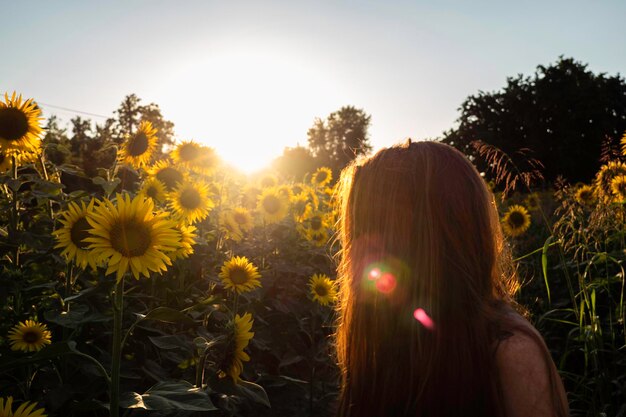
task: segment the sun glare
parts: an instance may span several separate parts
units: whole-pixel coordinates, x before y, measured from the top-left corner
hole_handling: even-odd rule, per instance
[[[314,67],[312,57],[302,58],[286,50],[241,45],[205,53],[205,58],[196,59],[179,68],[178,74],[173,74],[171,83],[164,83],[161,94],[168,116],[177,123],[176,130],[181,140],[194,140],[214,148],[225,162],[248,173],[267,167],[287,146],[306,145],[306,130],[311,126],[315,117],[324,117],[342,103],[340,89],[327,70],[330,66]]]

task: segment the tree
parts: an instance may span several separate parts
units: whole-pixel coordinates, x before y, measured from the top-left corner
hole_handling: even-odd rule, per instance
[[[292,148],[288,147],[284,148],[282,155],[274,160],[273,167],[276,171],[286,178],[296,181],[302,181],[304,176],[308,173],[313,172],[316,166],[315,161],[310,151],[306,148],[298,145],[298,146]]]
[[[604,73],[596,74],[587,70],[587,66],[570,58],[561,57],[556,63],[546,67],[539,65],[533,77],[518,76],[509,78],[503,90],[489,93],[480,92],[467,98],[462,104],[458,127],[444,133],[443,142],[451,144],[465,153],[476,158],[479,169],[488,168],[471,143],[476,140],[497,147],[513,158],[521,149],[529,149],[531,157],[538,159],[545,166],[543,173],[545,180],[552,181],[561,175],[572,182],[591,180],[599,168],[602,144],[607,138],[615,143],[626,129],[626,83],[619,75],[607,77]]]
[[[313,126],[307,131],[308,146],[318,165],[328,166],[337,174],[351,161],[359,155],[369,153],[372,148],[369,142],[368,132],[371,116],[366,114],[363,109],[358,109],[352,106],[346,106],[330,114],[326,120],[315,119]]]

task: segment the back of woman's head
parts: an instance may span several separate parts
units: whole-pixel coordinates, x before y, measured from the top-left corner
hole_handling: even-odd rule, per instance
[[[452,147],[434,142],[410,142],[382,150],[373,156],[349,166],[342,174],[341,192],[342,214],[340,230],[342,253],[339,275],[341,286],[341,306],[336,348],[344,379],[338,414],[342,416],[437,415],[479,415],[484,416],[500,414],[494,379],[495,368],[491,345],[500,304],[508,297],[502,240],[493,196],[476,170],[466,157]]]

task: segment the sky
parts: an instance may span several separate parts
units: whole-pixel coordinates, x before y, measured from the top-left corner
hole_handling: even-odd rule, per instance
[[[66,122],[77,114],[57,107],[91,113],[93,122],[101,122],[115,110],[125,96],[134,92],[145,103],[158,103],[165,118],[174,122],[177,140],[195,140],[215,148],[228,163],[248,171],[265,167],[287,147],[306,144],[306,133],[316,117],[323,118],[344,105],[353,105],[371,115],[370,142],[376,150],[410,137],[416,140],[437,137],[455,125],[461,103],[468,95],[501,89],[509,76],[533,73],[537,65],[550,65],[561,55],[589,64],[591,70],[612,75],[626,71],[625,34],[626,1],[419,1],[276,1],[181,1],[137,0],[97,2],[75,1],[0,1],[3,16],[0,28],[0,93],[16,91],[41,103],[45,116],[55,114]]]

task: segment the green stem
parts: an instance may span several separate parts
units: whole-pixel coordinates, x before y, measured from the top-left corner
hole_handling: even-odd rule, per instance
[[[11,186],[12,200],[12,226],[10,232],[10,237],[9,241],[13,244],[15,244],[15,247],[13,261],[15,267],[18,268],[19,266],[19,240],[17,236],[18,227],[19,223],[18,211],[19,209],[17,195],[17,190],[14,190]],[[12,155],[12,169],[13,179],[17,180],[18,176],[17,169],[17,164],[16,157]]]
[[[112,361],[111,364],[111,382],[110,405],[110,417],[119,417],[120,374],[120,367],[122,348],[122,323],[124,276],[117,284],[115,288],[115,293],[113,301],[114,326],[113,331]]]
[[[46,169],[45,162],[43,158],[43,153],[38,156],[38,160],[41,166],[44,179],[49,182],[49,176]],[[51,220],[53,219],[53,215],[52,200],[48,199],[47,203],[48,209],[48,213]]]

